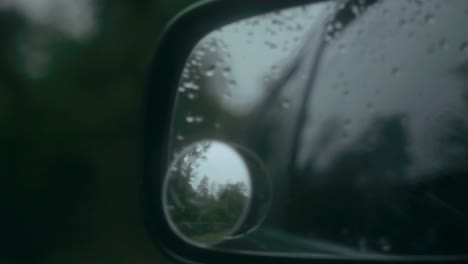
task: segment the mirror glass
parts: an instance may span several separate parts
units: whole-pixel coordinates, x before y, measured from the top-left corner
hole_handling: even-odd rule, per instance
[[[198,143],[208,139],[230,146],[241,146],[249,155],[250,159],[240,152],[250,179],[250,202],[243,217],[238,217],[232,226],[216,233],[212,247],[217,248],[284,254],[322,254],[359,257],[379,257],[468,256],[468,26],[468,3],[463,0],[379,0],[321,1],[320,2],[253,17],[227,25],[205,36],[194,48],[181,74],[174,110],[170,152],[174,163]],[[192,187],[196,192],[200,179]]]
[[[167,216],[175,229],[182,236],[192,242],[206,245],[216,243],[234,234],[240,226],[246,215],[251,195],[251,185],[249,171],[243,159],[235,149],[223,143],[215,141],[201,141],[186,147],[174,160],[170,167],[166,177],[165,198]]]

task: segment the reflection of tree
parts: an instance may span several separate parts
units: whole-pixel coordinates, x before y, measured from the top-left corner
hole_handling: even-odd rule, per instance
[[[207,198],[209,197],[209,193],[208,184],[209,180],[207,176],[204,176],[200,182],[196,190],[199,197]]]
[[[374,231],[376,227],[372,227],[371,223],[379,223],[373,219],[380,217],[378,211],[387,206],[385,202],[391,192],[395,190],[395,183],[400,177],[404,177],[405,170],[408,163],[408,157],[405,131],[400,117],[390,117],[377,121],[362,134],[351,147],[345,147],[331,162],[327,169],[318,170],[312,165],[305,168],[300,172],[298,178],[293,184],[297,199],[292,207],[290,220],[294,230],[304,230],[331,239],[341,240],[340,230],[346,230],[345,234],[349,232],[363,236]],[[325,146],[333,143],[321,141],[321,145]],[[336,140],[336,137],[329,136],[329,140]],[[389,202],[401,202],[397,199]]]
[[[234,227],[239,220],[246,206],[248,199],[248,194],[247,187],[244,182],[227,183],[218,185],[214,182],[210,182],[208,177],[205,175],[195,189],[192,184],[194,178],[197,174],[196,170],[200,161],[206,159],[205,152],[209,148],[209,144],[205,145],[197,145],[184,156],[177,161],[171,169],[170,179],[168,185],[168,208],[171,219],[177,227],[184,235],[201,242],[205,241],[207,242],[221,238]]]
[[[429,252],[436,254],[442,254],[466,252],[465,246],[468,242],[468,210],[466,205],[468,182],[466,178],[466,168],[457,150],[457,166],[452,166],[455,159],[455,153],[449,150],[450,146],[468,150],[466,139],[468,130],[456,126],[461,123],[452,123],[446,141],[440,145],[447,150],[438,152],[444,161],[443,170],[433,175],[421,175],[418,182],[412,181],[408,173],[408,169],[411,161],[408,149],[409,141],[403,117],[393,116],[377,120],[370,126],[353,143],[343,147],[326,169],[317,170],[313,165],[303,168],[293,182],[294,200],[290,203],[287,228],[291,231],[302,235],[308,234],[314,237],[343,243],[370,250],[408,254],[425,254]],[[311,155],[309,164],[318,157]],[[324,147],[332,142],[320,142]],[[334,136],[329,140],[337,140]]]
[[[169,188],[168,197],[168,205],[172,208],[171,215],[173,219],[176,223],[188,218],[194,218],[196,214],[196,205],[193,205],[192,198],[196,196],[196,193],[191,184],[196,176],[196,170],[199,166],[199,162],[207,158],[205,154],[210,145],[201,143],[203,144],[198,144],[188,150],[188,151],[182,158],[176,159],[175,164],[171,167],[170,178],[168,184]]]

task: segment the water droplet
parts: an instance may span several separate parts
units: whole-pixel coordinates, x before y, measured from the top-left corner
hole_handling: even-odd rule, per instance
[[[339,30],[343,28],[343,24],[340,22],[336,22],[334,26],[335,28],[335,29]]]
[[[360,15],[360,10],[358,6],[354,5],[350,8],[352,9],[352,13],[356,16]]]
[[[181,135],[177,135],[177,140],[182,141],[184,140],[184,137]]]
[[[199,88],[199,86],[193,82],[185,82],[183,85],[183,87],[187,88],[185,89],[189,89],[198,90]]]
[[[215,74],[215,72],[213,71],[206,71],[205,74],[205,76],[209,77],[213,77]]]
[[[209,51],[213,53],[216,52],[217,49],[216,44],[213,44],[213,45],[209,47]]]
[[[231,88],[236,86],[237,84],[238,83],[234,80],[232,78],[229,82],[229,85]]]
[[[214,127],[217,129],[221,128],[221,124],[220,123],[216,123],[215,122]]]
[[[205,72],[205,76],[209,77],[213,77],[215,74],[215,65],[211,65]]]
[[[448,49],[448,45],[447,40],[443,38],[443,40],[442,38],[439,42],[439,46],[443,49],[446,50]]]
[[[272,49],[276,49],[277,47],[278,46],[274,43],[270,41],[266,41],[265,44],[266,46]]]
[[[273,19],[272,19],[271,23],[274,25],[280,25],[284,23],[280,20],[276,18],[275,18]]]
[[[198,49],[200,50],[195,51],[195,55],[201,58],[202,57],[206,54],[205,51],[201,50],[203,49]]]
[[[289,109],[290,107],[290,100],[288,99],[284,99],[283,101],[282,99],[280,106],[281,104],[281,108],[285,109]]]
[[[433,15],[431,14],[427,14],[424,18],[424,19],[427,24],[433,24],[435,21],[435,19]]]
[[[201,123],[205,120],[204,119],[202,116],[199,116],[195,117],[195,122],[200,123]]]
[[[390,242],[385,238],[381,238],[379,241],[380,247],[381,245],[381,250],[385,252],[389,252],[392,248]]]
[[[405,27],[407,25],[407,21],[405,19],[401,19],[399,23],[401,27]]]
[[[464,42],[460,45],[460,51],[464,53],[467,53],[468,55],[468,41]]]
[[[231,68],[229,67],[225,67],[223,70],[223,76],[225,77],[229,77],[229,76],[231,72]]]
[[[181,86],[181,87],[178,88],[178,91],[181,93],[183,93],[187,90],[185,88]]]
[[[334,39],[335,40],[333,36],[329,34],[328,34],[324,37],[324,41],[329,44],[332,43],[333,43]]]
[[[226,99],[230,99],[232,96],[233,95],[229,92],[225,92],[223,96],[225,100]]]
[[[195,119],[193,116],[187,116],[186,118],[186,122],[189,123],[194,123]]]
[[[196,97],[196,95],[192,93],[188,93],[190,94],[187,94],[187,98],[190,100],[194,100]]]
[[[400,73],[400,69],[397,67],[395,67],[391,69],[391,72],[392,76],[397,77],[398,77]]]

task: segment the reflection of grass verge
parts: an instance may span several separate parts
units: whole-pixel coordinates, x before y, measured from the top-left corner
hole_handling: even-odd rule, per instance
[[[209,233],[207,234],[191,236],[189,237],[190,239],[199,243],[213,243],[221,240],[226,237],[226,233]]]

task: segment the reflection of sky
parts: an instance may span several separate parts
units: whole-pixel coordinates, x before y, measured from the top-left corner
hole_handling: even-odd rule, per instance
[[[408,140],[407,147],[411,157],[409,172],[412,178],[427,173],[440,166],[440,148],[444,148],[438,139],[444,131],[440,126],[451,119],[467,120],[464,116],[468,109],[464,100],[465,84],[453,71],[466,62],[468,56],[459,50],[461,43],[467,42],[466,16],[457,4],[445,6],[439,9],[429,3],[421,5],[415,3],[406,6],[407,12],[401,12],[400,8],[406,1],[385,1],[347,28],[339,41],[328,47],[323,54],[312,94],[309,101],[309,110],[299,156],[300,166],[307,166],[313,153],[320,153],[320,158],[315,166],[324,170],[333,165],[335,160],[345,147],[359,139],[372,125],[375,120],[397,115],[405,116],[406,120],[404,124]],[[341,118],[343,136],[324,147],[321,135],[324,124],[335,117]],[[422,14],[436,14],[437,22],[425,22],[424,15],[414,16],[418,12]],[[417,21],[400,26],[401,21],[412,21]],[[386,16],[380,15],[388,11]],[[435,51],[429,52],[430,47]]]
[[[259,16],[231,24],[205,37],[204,41],[216,40],[223,44],[223,53],[230,58],[227,64],[232,70],[230,78],[237,84],[228,91],[232,96],[231,100],[225,100],[224,106],[233,113],[244,115],[249,113],[252,109],[266,94],[265,84],[278,77],[281,71],[297,54],[304,38],[311,27],[316,23],[330,3],[308,5],[308,8],[293,8],[271,14]],[[225,90],[219,89],[219,85],[213,85],[215,96],[222,98]]]
[[[198,174],[191,185],[196,188],[203,177],[206,176],[209,178],[209,188],[211,187],[211,183],[215,183],[218,185],[228,183],[244,182],[248,189],[247,191],[250,192],[250,188],[249,171],[243,159],[233,148],[221,143],[212,143],[206,153],[206,160],[200,162],[199,168],[197,170]]]

